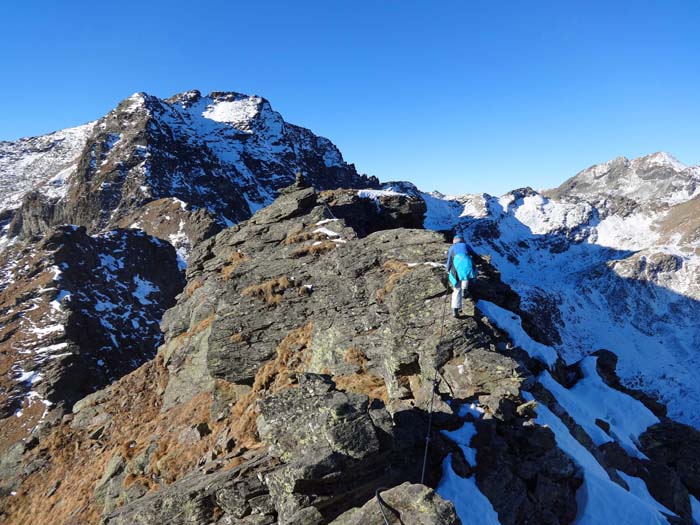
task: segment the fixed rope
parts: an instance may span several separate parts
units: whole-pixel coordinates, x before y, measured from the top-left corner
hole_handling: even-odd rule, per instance
[[[428,417],[428,426],[425,440],[425,444],[422,467],[421,474],[421,484],[424,484],[426,466],[427,462],[429,446],[431,438],[432,426],[433,406],[435,394],[439,381],[437,376],[438,372],[436,367],[432,384],[431,400],[430,401]],[[445,295],[445,299],[443,302],[443,307],[440,331],[437,347],[439,348],[442,342],[444,328],[444,324],[447,302],[449,293]]]
[[[375,491],[375,497],[379,506],[380,511],[385,525],[390,525],[390,522],[389,522],[386,514],[384,508],[384,502],[380,495],[380,491],[385,490],[383,489],[385,488],[381,487]]]
[[[436,388],[439,383],[438,376],[438,372],[436,367],[432,386],[432,390],[429,411],[428,427],[426,436],[421,476],[421,484],[424,484],[425,473],[427,462],[431,431],[432,431],[432,422],[433,406]],[[375,498],[377,502],[385,525],[391,525],[384,508],[386,507],[392,510],[381,497],[380,492],[386,488],[378,488],[375,492]],[[437,346],[439,347],[443,338],[447,300],[450,294],[445,294],[440,326],[440,332]]]

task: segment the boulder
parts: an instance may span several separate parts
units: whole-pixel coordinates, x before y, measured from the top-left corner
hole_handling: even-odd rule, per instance
[[[379,492],[377,497],[370,500],[361,507],[348,511],[332,521],[330,525],[349,525],[382,524],[385,516],[391,522],[397,521],[406,525],[458,525],[460,521],[451,502],[444,500],[431,489],[423,485],[404,483],[398,486]]]

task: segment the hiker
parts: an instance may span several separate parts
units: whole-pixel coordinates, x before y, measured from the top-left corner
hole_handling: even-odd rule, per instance
[[[453,238],[453,243],[448,252],[446,266],[448,273],[450,283],[453,287],[451,304],[453,316],[457,318],[462,307],[462,299],[467,297],[469,289],[470,280],[475,279],[477,273],[471,257],[478,255],[474,251],[464,240],[462,236],[458,234]]]

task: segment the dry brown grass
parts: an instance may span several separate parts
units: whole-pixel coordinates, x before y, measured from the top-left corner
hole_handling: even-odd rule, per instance
[[[284,245],[289,245],[296,244],[312,240],[317,241],[321,241],[326,239],[326,235],[320,232],[314,233],[311,231],[303,231],[301,232],[293,233],[288,236],[284,241]]]
[[[124,488],[140,482],[147,490],[155,490],[162,484],[172,483],[192,471],[207,452],[215,449],[216,440],[226,425],[225,419],[219,422],[210,420],[212,397],[210,393],[202,393],[186,402],[161,413],[162,393],[167,383],[167,372],[159,355],[155,360],[146,364],[114,384],[108,400],[101,406],[101,410],[113,417],[111,423],[102,436],[96,441],[87,437],[94,428],[72,429],[69,424],[60,424],[30,453],[45,456],[49,461],[42,469],[29,475],[19,488],[17,496],[8,501],[5,509],[11,522],[17,524],[36,524],[37,516],[44,517],[43,523],[62,524],[83,524],[98,523],[101,510],[99,503],[93,497],[93,492],[104,471],[105,465],[117,453],[128,459],[139,455],[152,444],[157,445],[144,474],[127,471],[123,484]],[[180,435],[198,423],[208,423],[211,433],[194,442],[180,442]],[[46,495],[58,482],[58,487],[52,495]]]
[[[355,347],[349,347],[344,356],[344,361],[350,364],[353,364],[359,366],[363,369],[366,367],[367,359],[366,355],[362,351]]]
[[[290,256],[294,258],[299,258],[308,255],[319,255],[335,249],[337,245],[337,243],[327,240],[323,240],[308,246],[304,246],[297,249],[292,252]]]
[[[205,330],[210,327],[213,322],[215,317],[215,313],[212,308],[211,314],[197,323],[194,327],[186,333],[190,336],[195,335]]]
[[[272,306],[280,304],[283,298],[283,294],[286,289],[295,286],[295,283],[285,276],[281,276],[267,281],[257,285],[251,285],[242,290],[241,295],[246,296],[257,297],[263,300],[267,305]]]
[[[367,371],[367,357],[362,351],[355,347],[351,347],[345,352],[344,359],[346,362],[360,367],[360,370],[352,374],[335,376],[334,380],[338,389],[339,390],[357,393],[367,395],[369,398],[382,400],[384,403],[388,403],[388,392],[384,379]]]
[[[388,402],[388,392],[384,379],[371,373],[361,372],[352,374],[333,377],[338,390],[367,395],[370,399],[378,399],[386,403]]]
[[[249,259],[248,257],[239,251],[236,251],[231,254],[228,259],[226,264],[221,268],[221,275],[225,280],[229,280],[233,272],[240,264]]]
[[[184,290],[187,297],[188,298],[192,297],[192,296],[196,290],[200,288],[203,284],[202,280],[197,279],[192,281],[188,283]]]
[[[395,287],[401,277],[412,270],[412,269],[407,263],[396,260],[387,260],[382,265],[382,269],[390,274],[384,287],[375,292],[375,296],[378,302],[383,302],[387,294],[389,294]]]
[[[236,403],[231,413],[237,419],[231,428],[231,432],[235,440],[238,449],[255,449],[261,446],[257,432],[256,420],[258,415],[257,405],[256,401],[265,396],[293,386],[293,374],[302,371],[307,367],[311,356],[308,351],[314,324],[310,322],[305,325],[290,332],[278,345],[275,358],[264,364],[257,372],[252,389]]]
[[[247,336],[246,336],[241,332],[236,332],[229,338],[230,342],[234,343],[238,343],[247,342]]]

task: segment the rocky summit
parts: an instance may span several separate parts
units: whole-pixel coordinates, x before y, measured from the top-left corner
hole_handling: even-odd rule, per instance
[[[358,174],[330,141],[284,121],[260,96],[189,91],[166,100],[135,94],[97,122],[39,137],[0,144],[0,176],[9,190],[2,199],[0,249],[0,517],[11,524],[411,525],[528,524],[695,524],[700,518],[700,433],[694,420],[696,392],[682,367],[693,363],[692,342],[697,341],[696,216],[700,171],[663,154],[593,166],[548,193],[522,188],[499,198],[481,194],[452,197],[424,193],[408,182],[386,183]],[[453,317],[444,257],[456,232],[469,237],[478,274],[457,317]]]

